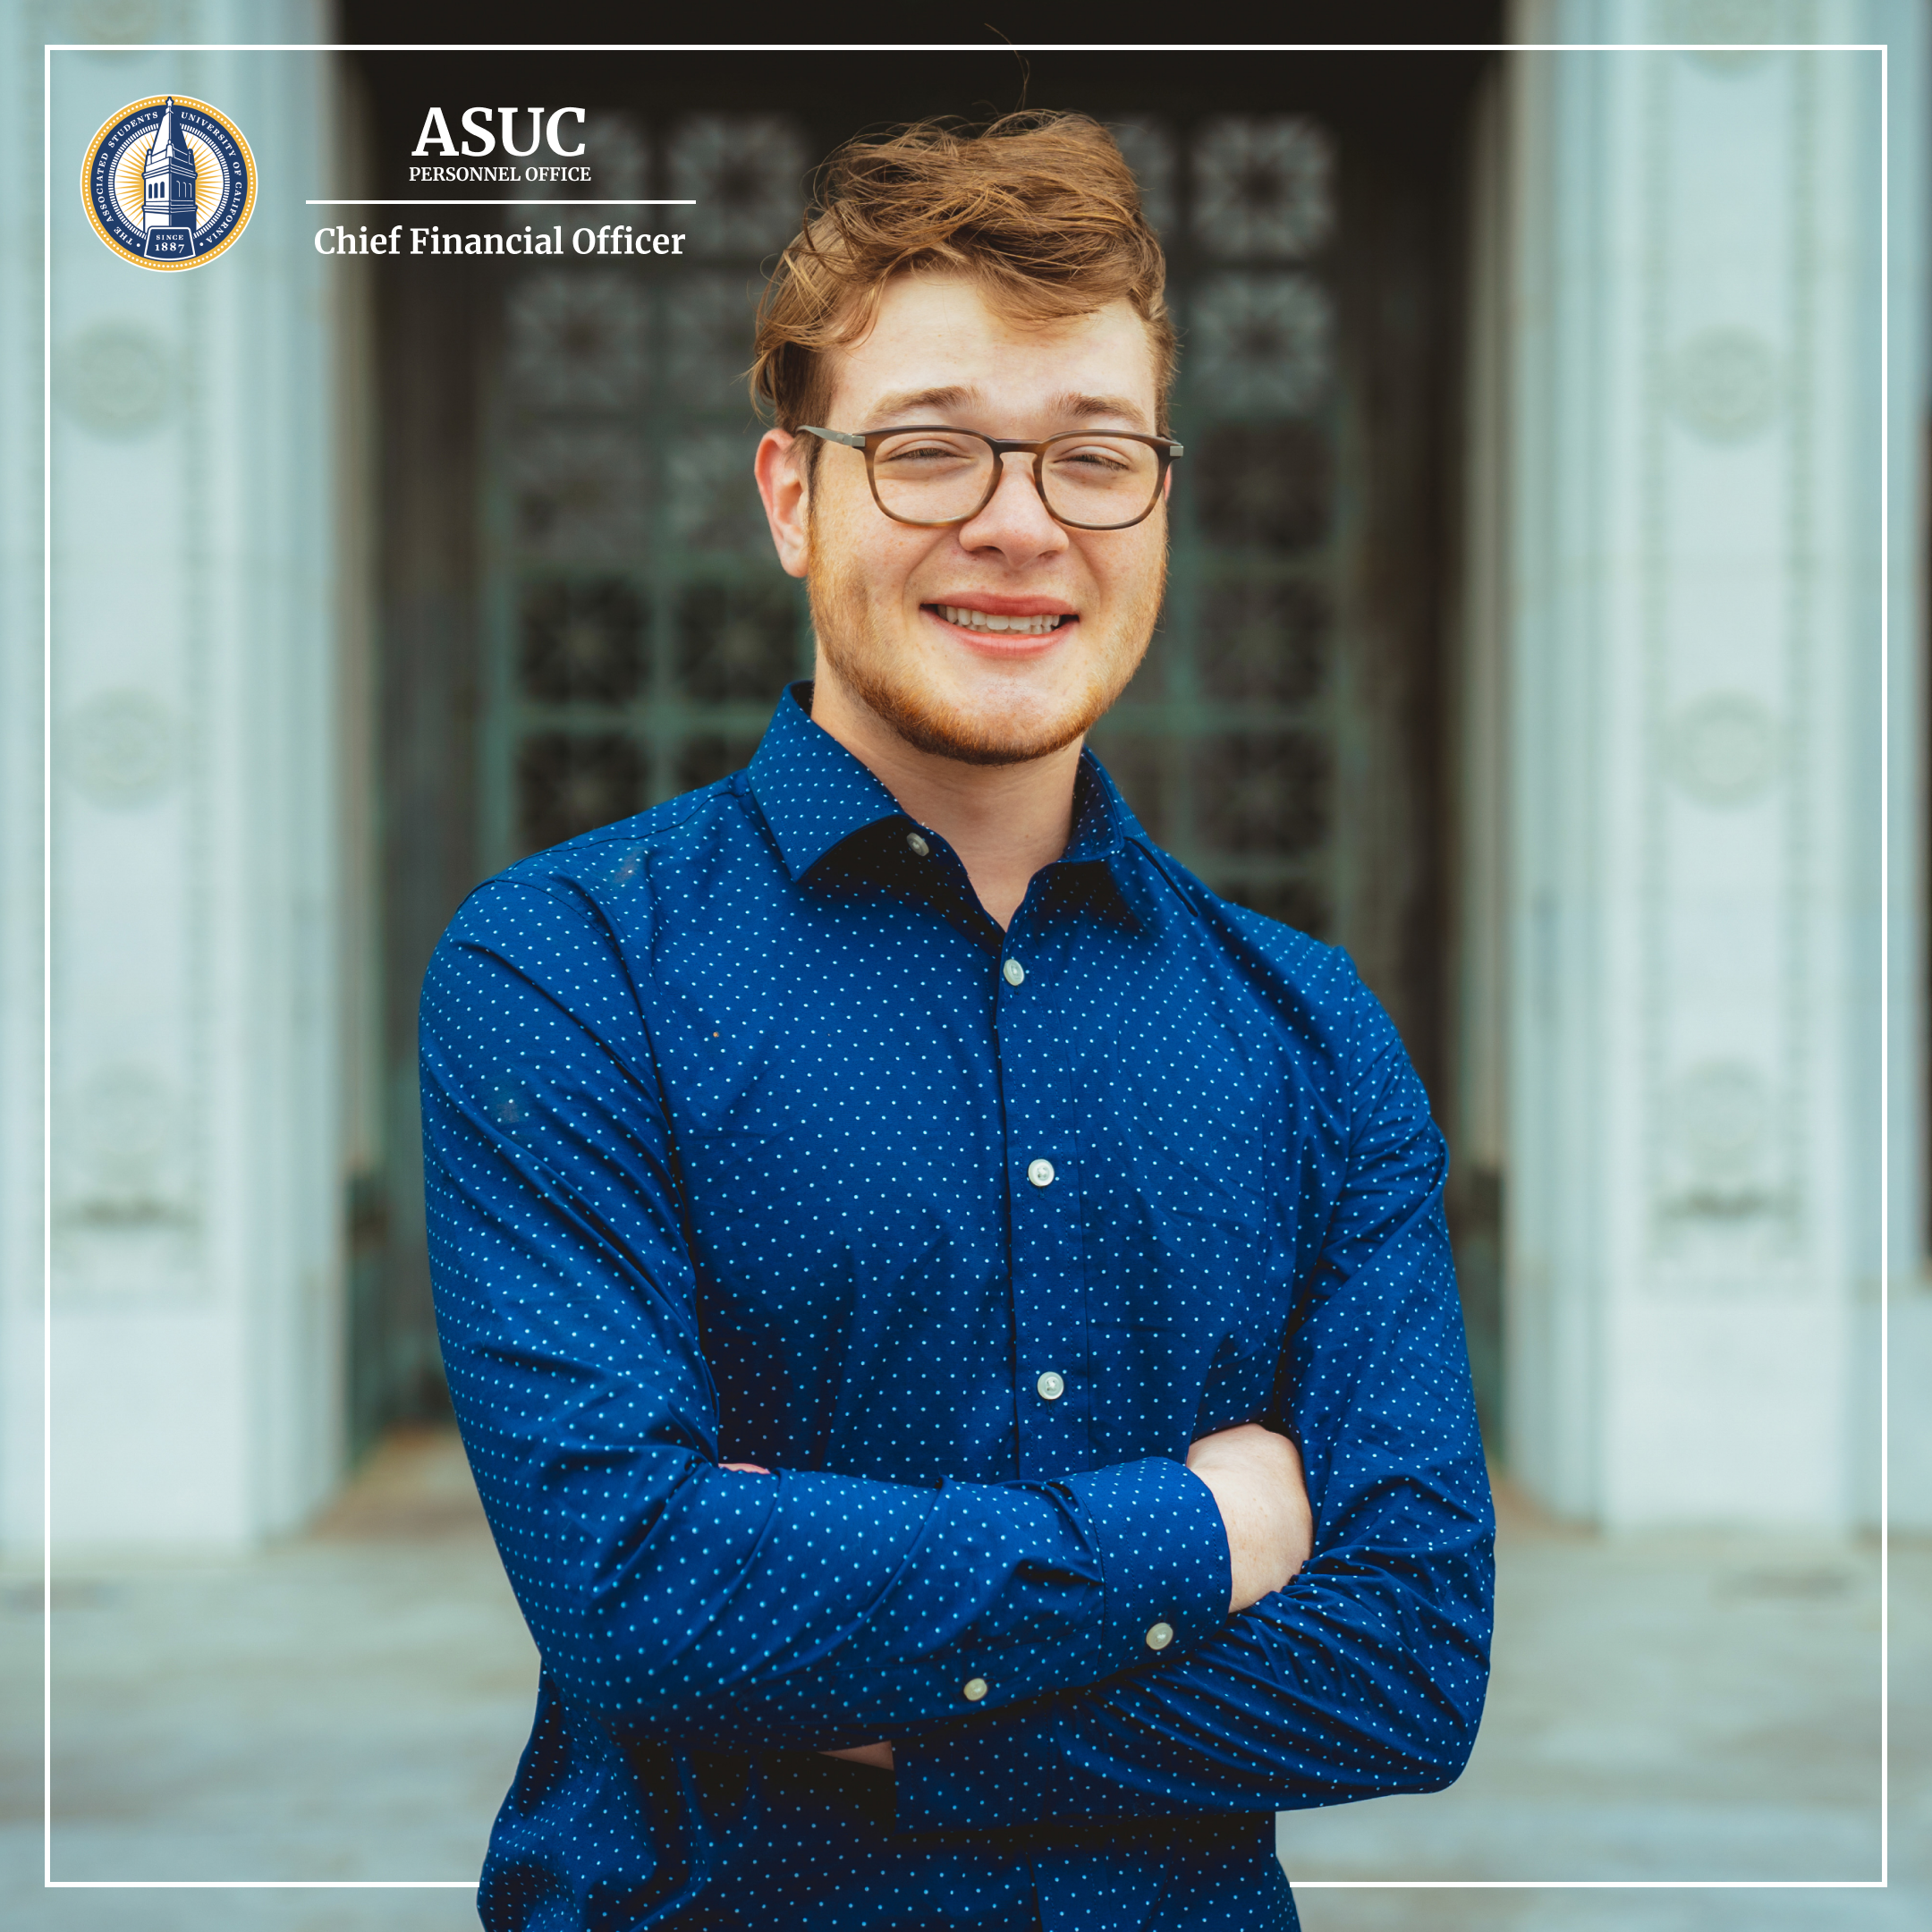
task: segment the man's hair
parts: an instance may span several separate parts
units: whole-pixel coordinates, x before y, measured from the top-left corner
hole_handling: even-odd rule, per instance
[[[1147,325],[1154,359],[1159,431],[1165,433],[1176,340],[1164,297],[1165,261],[1157,239],[1143,215],[1136,180],[1108,131],[1085,114],[1031,112],[1007,115],[979,129],[940,119],[924,121],[877,139],[858,138],[838,148],[818,172],[801,231],[783,254],[760,301],[750,386],[755,404],[785,431],[823,420],[832,386],[827,352],[859,342],[873,325],[887,282],[897,274],[925,270],[965,275],[999,313],[1041,324],[1080,316],[1124,298]]]

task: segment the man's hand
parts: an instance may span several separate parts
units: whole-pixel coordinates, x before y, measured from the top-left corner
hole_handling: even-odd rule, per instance
[[[1312,1546],[1312,1517],[1300,1453],[1292,1440],[1258,1425],[1246,1423],[1194,1441],[1187,1455],[1187,1467],[1209,1487],[1220,1511],[1230,1546],[1233,1585],[1230,1611],[1235,1614],[1288,1583],[1308,1558]]]

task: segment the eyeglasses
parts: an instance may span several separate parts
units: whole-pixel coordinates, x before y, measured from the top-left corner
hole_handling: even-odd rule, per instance
[[[864,452],[873,500],[887,517],[905,524],[933,528],[963,525],[980,513],[996,494],[1007,453],[1024,453],[1033,458],[1033,479],[1047,513],[1064,527],[1088,530],[1123,530],[1146,519],[1158,501],[1171,462],[1182,454],[1182,445],[1167,437],[1118,431],[1063,433],[1038,442],[991,438],[972,431],[941,426],[910,426],[856,434],[803,425],[801,433]]]

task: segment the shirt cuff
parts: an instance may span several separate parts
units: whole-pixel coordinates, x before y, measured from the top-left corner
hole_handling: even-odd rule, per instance
[[[1208,1486],[1178,1462],[1156,1458],[1056,1481],[1086,1514],[1101,1560],[1104,1601],[1099,1650],[1108,1675],[1174,1657],[1221,1630],[1230,1615],[1231,1556],[1218,1505]],[[1020,1822],[1036,1817],[1046,1783],[1066,1771],[1065,1712],[1059,1699],[1047,1697],[898,1741],[894,1747],[894,1823],[902,1832]]]
[[[1100,1558],[1105,1598],[1099,1649],[1105,1673],[1127,1669],[1192,1648],[1218,1630],[1227,1621],[1232,1584],[1231,1556],[1220,1510],[1208,1487],[1178,1461],[1151,1458],[1058,1480],[1087,1514]]]

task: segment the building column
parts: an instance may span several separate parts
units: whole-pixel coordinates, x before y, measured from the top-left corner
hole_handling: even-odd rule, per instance
[[[1622,1525],[1686,1520],[1843,1526],[1865,1509],[1877,1462],[1865,1361],[1879,1284],[1881,532],[1880,67],[1873,53],[1521,52],[1508,81],[1507,511],[1502,569],[1510,776],[1507,1270],[1511,1466],[1530,1491],[1563,1514]],[[1898,39],[1902,15],[1922,55],[1920,9],[1803,0],[1714,6],[1605,0],[1530,0],[1512,21],[1519,42]],[[1894,56],[1893,113],[1920,114],[1919,60]],[[1924,206],[1915,185],[1892,222],[1894,239]]]
[[[304,197],[327,191],[331,64],[326,55],[136,51],[55,55],[51,101],[52,569],[52,1511],[55,1545],[238,1545],[299,1521],[339,1469],[341,1224],[338,562],[329,292]],[[242,130],[260,184],[249,229],[220,258],[185,273],[157,273],[117,258],[89,230],[76,185],[85,148],[100,122],[131,100],[169,91],[209,100]],[[15,1543],[39,1537],[39,1205],[10,1180],[4,1316],[6,1531]],[[301,0],[263,6],[190,2],[169,11],[168,38],[194,42],[320,40],[326,10]],[[105,10],[47,5],[6,38],[3,119],[39,144],[42,39],[82,39]],[[17,1022],[7,1034],[9,1140],[25,1145],[40,1085]],[[9,704],[4,731],[8,793],[38,791],[38,718]],[[0,360],[13,397],[21,370],[39,369],[38,315],[10,295]],[[9,420],[9,510],[38,484],[38,437]],[[13,260],[38,258],[39,207],[12,198]],[[16,931],[32,868],[10,834],[6,928]],[[9,693],[28,688],[38,625],[9,634]],[[9,994],[30,967],[10,957]]]

